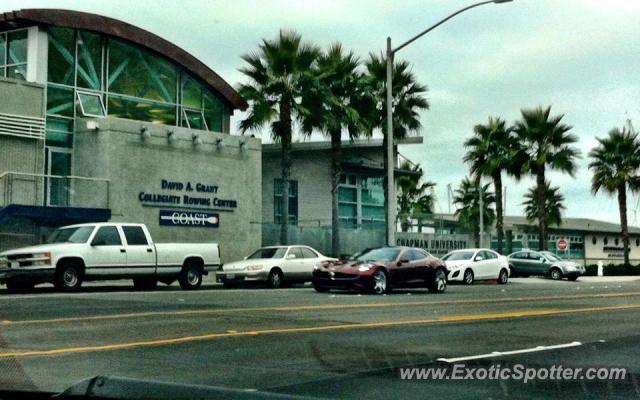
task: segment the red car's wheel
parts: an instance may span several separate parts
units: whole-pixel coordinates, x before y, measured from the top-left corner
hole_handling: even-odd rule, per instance
[[[430,292],[435,293],[445,293],[447,285],[447,281],[446,272],[440,267],[433,275],[427,283],[427,287]]]
[[[372,292],[376,294],[385,294],[388,290],[388,282],[387,275],[384,270],[379,269],[374,272],[372,279]]]

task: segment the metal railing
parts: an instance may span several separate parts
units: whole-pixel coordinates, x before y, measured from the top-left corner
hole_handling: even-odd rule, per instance
[[[11,205],[66,207],[93,208],[109,209],[109,179],[72,176],[64,176],[11,172],[0,173],[0,207]]]
[[[45,118],[23,116],[3,113],[0,113],[0,135],[5,135],[38,139],[45,139]]]

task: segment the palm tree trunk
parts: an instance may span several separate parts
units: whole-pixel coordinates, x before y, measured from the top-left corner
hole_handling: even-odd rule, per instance
[[[503,228],[503,212],[502,193],[502,189],[501,172],[499,171],[493,176],[495,194],[496,202],[496,221],[497,243],[497,249],[498,253],[502,254],[503,250],[504,231]]]
[[[476,249],[480,247],[479,226],[475,226],[473,229],[473,238],[475,245]]]
[[[283,201],[282,208],[282,214],[280,244],[284,245],[288,244],[289,236],[289,192],[290,184],[291,160],[292,123],[291,118],[291,109],[288,100],[282,100],[280,104],[280,122],[282,131],[281,134],[281,144],[282,156],[281,161],[283,189],[282,197]]]
[[[341,145],[341,131],[331,132],[331,143],[332,147],[331,162],[331,166],[332,186],[331,190],[332,196],[332,252],[334,257],[340,257],[340,246],[339,223],[339,190],[341,170],[341,154],[342,150]]]
[[[547,250],[547,242],[545,210],[545,201],[546,203],[545,194],[545,171],[543,165],[539,170],[537,174],[537,199],[538,207],[537,214],[539,229],[539,251]]]
[[[627,213],[626,184],[627,183],[623,182],[618,189],[618,198],[620,217],[622,235],[623,239],[624,253],[624,262],[625,266],[629,266],[629,236],[627,220]]]

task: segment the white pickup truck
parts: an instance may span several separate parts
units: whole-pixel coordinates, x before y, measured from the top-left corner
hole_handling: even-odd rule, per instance
[[[159,281],[168,284],[178,280],[184,290],[196,289],[202,284],[202,275],[215,270],[221,265],[218,244],[212,243],[195,244],[179,243],[154,243],[145,225],[129,223],[94,223],[68,226],[55,230],[45,244],[7,251],[0,253],[0,283],[4,283],[9,291],[22,291],[30,289],[37,283],[52,282],[59,290],[72,291],[79,289],[83,281],[96,280],[133,279],[135,288],[147,290],[154,289]]]

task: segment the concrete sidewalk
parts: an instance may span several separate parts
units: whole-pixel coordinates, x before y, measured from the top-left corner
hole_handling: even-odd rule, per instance
[[[577,283],[583,282],[584,283],[605,283],[624,282],[628,282],[640,280],[640,276],[605,276],[601,277],[593,276],[583,276],[578,278]],[[547,277],[540,277],[532,276],[527,278],[510,278],[510,282],[517,283],[533,284],[550,283],[565,283],[568,281],[566,279],[558,281],[554,281]]]

